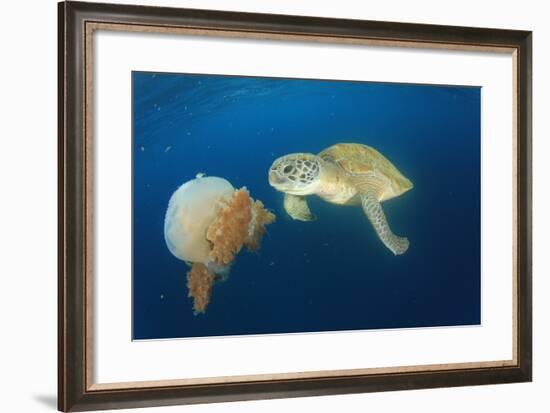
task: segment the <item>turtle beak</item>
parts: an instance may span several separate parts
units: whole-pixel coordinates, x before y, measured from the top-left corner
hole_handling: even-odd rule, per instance
[[[269,173],[269,184],[274,187],[276,188],[286,182],[286,179],[282,177],[275,171],[271,170]]]

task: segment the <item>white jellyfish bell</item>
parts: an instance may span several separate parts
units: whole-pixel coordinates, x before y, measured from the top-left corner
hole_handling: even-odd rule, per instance
[[[215,177],[199,177],[183,184],[171,197],[165,219],[164,229],[165,237],[168,248],[173,255],[183,261],[208,265],[213,262],[210,253],[211,247],[209,242],[206,238],[207,229],[215,219],[221,202],[226,201],[231,198],[234,192],[233,186],[226,179]]]
[[[235,257],[244,245],[250,250],[258,249],[265,231],[265,226],[275,221],[275,215],[265,209],[261,201],[253,201],[245,187],[237,190],[225,179],[217,177],[206,177],[198,173],[197,178],[185,183],[177,189],[170,199],[165,218],[164,233],[167,247],[174,256],[186,262],[191,268],[187,275],[189,294],[194,300],[194,314],[204,312],[209,303],[214,282],[225,278]]]

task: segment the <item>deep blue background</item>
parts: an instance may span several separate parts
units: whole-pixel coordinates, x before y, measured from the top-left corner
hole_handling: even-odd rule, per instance
[[[480,324],[480,88],[462,87],[237,77],[133,72],[133,325],[134,339],[411,327]],[[241,251],[226,282],[215,285],[212,300],[205,314],[194,316],[186,285],[187,266],[169,253],[163,237],[164,216],[170,196],[179,186],[199,173],[227,178],[236,188],[243,186],[277,214],[278,221],[270,227],[258,254]],[[365,143],[381,151],[415,186],[410,192],[382,204],[394,233],[409,237],[411,247],[403,256],[394,256],[379,241],[361,209],[328,204],[315,197],[310,197],[310,207],[319,219],[308,223],[289,220],[282,207],[283,196],[268,185],[267,170],[275,158],[291,152],[317,152],[337,142]]]

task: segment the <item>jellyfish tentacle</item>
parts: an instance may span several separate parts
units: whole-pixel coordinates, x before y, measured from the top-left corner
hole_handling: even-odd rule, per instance
[[[194,263],[187,275],[188,296],[193,298],[193,310],[195,315],[205,312],[211,298],[212,290],[215,280],[215,275],[210,272],[205,264],[199,263]]]

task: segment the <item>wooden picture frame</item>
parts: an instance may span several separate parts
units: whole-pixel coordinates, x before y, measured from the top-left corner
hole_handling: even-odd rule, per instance
[[[459,27],[306,17],[75,2],[59,2],[58,106],[59,143],[58,156],[59,250],[58,325],[58,407],[60,411],[74,411],[291,397],[520,382],[530,381],[532,373],[531,210],[531,153],[532,33],[527,31]],[[515,213],[514,234],[515,256],[514,293],[515,315],[514,334],[515,356],[512,362],[473,363],[457,366],[430,366],[426,368],[372,369],[349,374],[286,376],[268,380],[246,380],[212,383],[153,382],[140,385],[94,385],[92,378],[92,336],[91,325],[93,293],[92,288],[92,187],[91,148],[93,144],[91,95],[93,91],[91,72],[92,32],[99,28],[122,31],[185,34],[190,32],[228,36],[324,42],[485,51],[507,51],[513,54],[515,66]]]

